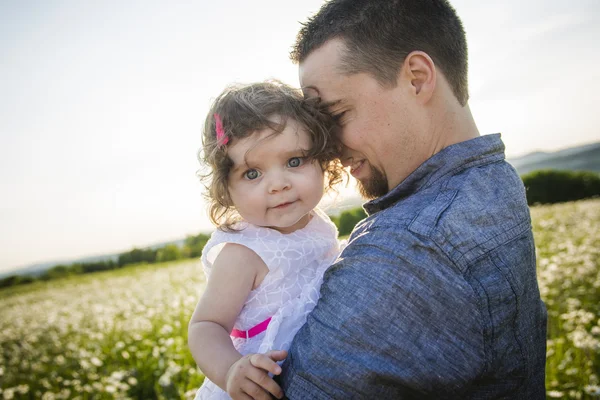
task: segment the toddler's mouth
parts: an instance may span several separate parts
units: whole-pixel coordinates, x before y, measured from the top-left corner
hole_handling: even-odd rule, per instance
[[[282,203],[272,208],[277,209],[282,209],[287,207],[295,202],[296,201],[291,201],[293,202],[288,202]]]

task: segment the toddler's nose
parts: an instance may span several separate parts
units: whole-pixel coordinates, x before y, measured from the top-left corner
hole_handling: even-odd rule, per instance
[[[273,176],[269,183],[269,193],[276,193],[285,190],[290,189],[291,185],[285,174],[278,174],[275,176]]]

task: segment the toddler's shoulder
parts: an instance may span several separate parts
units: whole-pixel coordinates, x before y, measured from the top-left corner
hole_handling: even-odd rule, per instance
[[[264,228],[254,226],[249,224],[241,226],[235,226],[240,230],[234,231],[229,231],[215,230],[203,249],[202,256],[202,262],[205,274],[209,276],[218,257],[239,263],[243,266],[248,264],[251,260],[259,262],[259,264],[269,266],[269,249],[270,243],[268,230]]]

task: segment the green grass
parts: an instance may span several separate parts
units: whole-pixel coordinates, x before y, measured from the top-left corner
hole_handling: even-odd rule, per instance
[[[204,378],[196,367],[187,348],[187,322],[205,285],[199,260],[174,263],[130,266],[122,269],[72,277],[0,290],[2,312],[0,319],[0,398],[31,399],[102,399],[125,398],[156,399],[191,399]],[[540,289],[549,311],[549,333],[547,363],[548,398],[589,399],[600,397],[598,382],[600,357],[600,199],[531,208],[537,249]]]

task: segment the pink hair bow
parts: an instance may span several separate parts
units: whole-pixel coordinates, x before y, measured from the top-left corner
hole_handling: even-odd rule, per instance
[[[225,134],[225,130],[224,132],[222,120],[219,114],[214,114],[214,116],[216,127],[216,134],[217,142],[222,146],[226,145],[229,141],[229,139]]]

